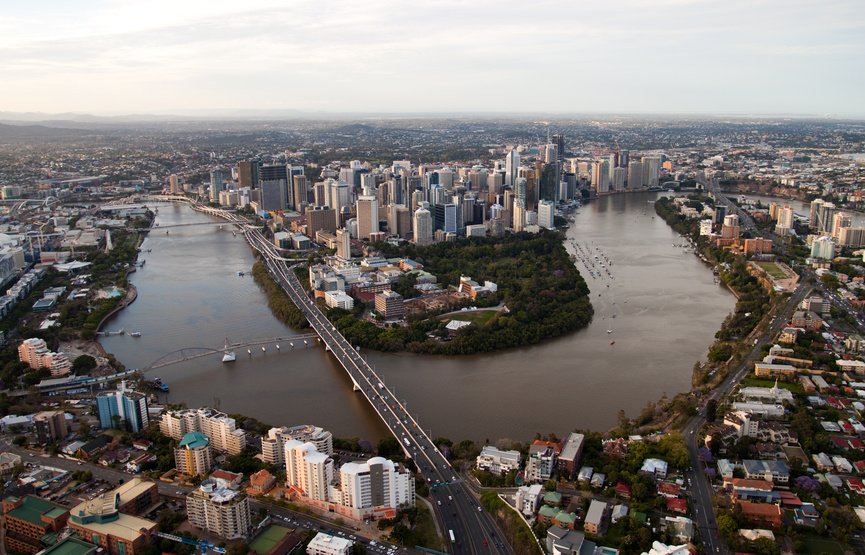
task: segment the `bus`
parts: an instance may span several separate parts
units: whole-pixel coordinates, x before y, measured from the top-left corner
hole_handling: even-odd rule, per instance
[[[452,544],[455,543],[455,539],[454,535],[453,530],[449,530],[450,539]]]

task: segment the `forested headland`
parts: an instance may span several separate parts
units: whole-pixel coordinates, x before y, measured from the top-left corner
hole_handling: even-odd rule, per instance
[[[462,274],[480,283],[491,280],[499,289],[484,300],[467,301],[478,308],[499,306],[502,302],[508,310],[503,310],[481,325],[475,322],[450,335],[445,329],[445,321],[433,315],[423,315],[410,318],[405,325],[384,326],[360,318],[365,308],[362,303],[357,303],[354,310],[332,309],[327,311],[327,316],[352,345],[384,351],[406,351],[425,354],[459,355],[494,351],[533,344],[577,330],[589,324],[593,314],[588,287],[569,257],[563,243],[563,235],[559,232],[543,230],[540,234],[520,233],[503,237],[469,238],[454,242],[443,242],[429,246],[376,244],[386,257],[406,257],[423,264],[424,270],[436,276],[440,288],[458,286]]]

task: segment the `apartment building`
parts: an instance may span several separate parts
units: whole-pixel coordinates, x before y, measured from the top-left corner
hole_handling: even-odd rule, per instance
[[[65,527],[69,516],[69,510],[63,506],[29,495],[21,498],[9,497],[3,499],[2,504],[5,521],[5,552],[12,552],[33,554],[43,550],[48,546],[46,536],[52,533],[58,533]]]
[[[120,495],[114,492],[109,492],[82,503],[72,509],[67,524],[83,539],[103,549],[105,555],[135,555],[145,546],[150,544],[151,533],[157,530],[158,525],[154,522],[136,516],[120,513]]]
[[[190,432],[183,437],[179,445],[175,450],[175,459],[177,472],[188,476],[205,476],[213,467],[213,458],[208,437],[200,432]]]
[[[476,460],[478,468],[489,472],[495,475],[500,476],[520,469],[521,461],[521,457],[519,451],[512,450],[508,451],[502,451],[488,445],[482,449],[482,451]]]
[[[187,434],[191,432],[201,432],[209,438],[211,449],[219,453],[235,455],[243,451],[246,446],[246,435],[244,431],[236,428],[235,420],[220,412],[209,408],[200,408],[171,412],[164,414],[160,423],[160,429],[162,434],[179,441]]]
[[[191,493],[187,498],[187,512],[189,521],[192,525],[228,540],[232,540],[245,538],[251,529],[251,515],[248,498],[244,493],[230,489],[227,481],[211,478],[203,481],[200,487]]]
[[[324,429],[311,425],[302,425],[302,426],[271,428],[268,432],[268,436],[261,441],[263,461],[282,467],[285,463],[285,443],[290,440],[313,444],[318,452],[331,456],[333,452],[332,434]]]

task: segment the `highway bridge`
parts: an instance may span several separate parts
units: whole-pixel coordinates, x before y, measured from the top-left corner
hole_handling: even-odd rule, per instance
[[[294,266],[289,266],[278,250],[242,217],[230,212],[206,208],[207,212],[225,219],[245,229],[245,235],[251,246],[259,252],[269,273],[281,286],[296,306],[304,312],[309,323],[325,345],[326,350],[338,360],[351,379],[354,389],[363,395],[400,444],[406,455],[414,460],[423,476],[428,481],[437,511],[445,529],[453,532],[454,540],[450,548],[455,555],[514,555],[511,547],[506,543],[491,516],[482,509],[467,487],[415,418],[406,409],[406,403],[397,399],[384,381],[325,317],[305,291],[294,273]]]

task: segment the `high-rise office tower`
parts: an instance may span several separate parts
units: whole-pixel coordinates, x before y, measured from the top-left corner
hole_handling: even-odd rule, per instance
[[[453,203],[443,203],[434,206],[434,224],[435,230],[441,230],[447,233],[456,233],[458,228],[457,204]]]
[[[172,174],[169,179],[170,188],[169,191],[172,194],[180,194],[179,180],[177,174]]]
[[[259,188],[261,192],[261,205],[264,210],[269,211],[284,210],[287,206],[288,201],[287,197],[288,187],[288,168],[284,165],[268,165],[260,167],[260,181]]]
[[[557,148],[557,160],[563,162],[565,154],[565,146],[564,142],[565,140],[564,135],[554,135],[553,140]]]
[[[506,158],[505,185],[513,187],[518,174],[518,170],[520,163],[520,155],[514,147],[507,155]]]
[[[308,185],[306,175],[295,175],[292,177],[293,181],[293,198],[289,204],[289,208],[297,211],[301,210],[303,203],[307,202],[308,194],[307,196]]]
[[[505,174],[499,171],[493,173],[488,175],[487,182],[487,189],[491,195],[497,195],[501,194],[504,184]]]
[[[337,244],[337,257],[343,260],[351,260],[351,246],[350,239],[351,241],[350,233],[344,227],[336,230]]]
[[[360,175],[360,185],[362,192],[362,194],[367,195],[374,194],[375,188],[375,176],[370,173],[364,173]]]
[[[238,162],[238,179],[240,187],[256,188],[259,184],[260,178],[259,172],[260,164],[258,161],[253,160],[253,161]]]
[[[619,163],[620,167],[627,168],[629,165],[629,150],[621,150],[619,154]]]
[[[433,239],[433,223],[430,211],[420,207],[414,214],[413,219],[413,224],[414,242],[420,246],[431,244]]]
[[[544,161],[547,164],[554,164],[558,160],[557,145],[555,144],[545,144]]]
[[[538,164],[538,200],[547,200],[557,202],[558,197],[557,160],[553,160],[553,162],[544,164]]]
[[[357,201],[357,210],[358,230],[359,238],[368,240],[371,233],[379,231],[378,201],[375,196],[367,195],[361,195]]]
[[[836,207],[833,203],[825,202],[819,206],[818,212],[817,229],[821,232],[830,232],[834,216],[836,212]]]
[[[627,189],[635,189],[643,187],[643,178],[642,163],[638,161],[631,161],[628,165],[628,170]]]
[[[515,182],[514,193],[514,198],[522,199],[525,204],[527,194],[527,179],[523,177],[518,177]],[[507,202],[506,205],[507,208]]]
[[[222,171],[219,167],[211,171],[210,178],[210,202],[219,202],[219,194],[223,189]]]
[[[333,181],[330,185],[330,207],[334,208],[338,214],[342,212],[343,208],[349,207],[351,204],[351,192],[349,184],[344,182],[339,182]]]

